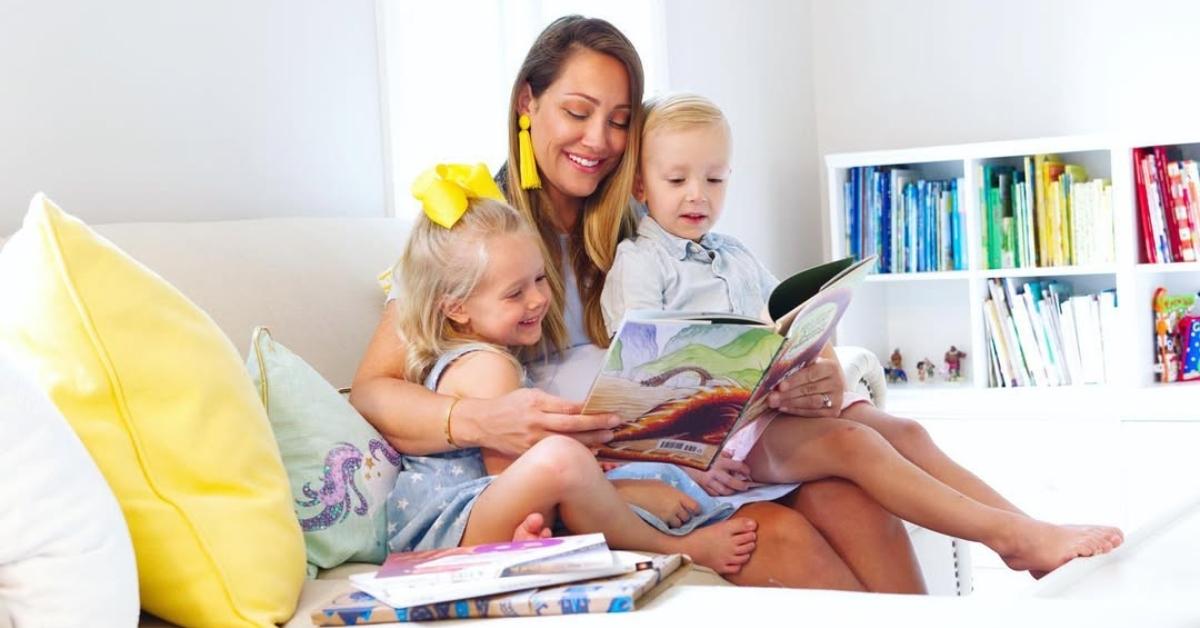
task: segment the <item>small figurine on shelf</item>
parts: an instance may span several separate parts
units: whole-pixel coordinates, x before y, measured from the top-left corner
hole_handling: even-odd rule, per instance
[[[933,361],[926,357],[926,358],[918,362],[916,366],[917,369],[918,381],[922,382],[933,381],[936,372],[936,368]]]
[[[902,356],[898,348],[893,351],[890,357],[889,362],[890,366],[884,368],[887,381],[891,383],[907,382],[907,376],[903,368],[902,361]]]
[[[957,349],[955,345],[951,345],[949,349],[944,356],[944,361],[946,368],[946,379],[950,382],[956,382],[961,381],[962,377],[961,368],[961,362],[968,354]]]

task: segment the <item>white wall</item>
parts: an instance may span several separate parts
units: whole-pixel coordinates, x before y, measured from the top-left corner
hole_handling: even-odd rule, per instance
[[[814,3],[812,21],[816,141],[819,154],[1062,135],[1116,133],[1156,141],[1166,136],[1200,138],[1200,118],[1194,105],[1200,98],[1200,80],[1196,80],[1195,34],[1200,26],[1200,4],[1183,0],[1127,2],[1120,0],[1008,0],[1004,2],[936,0],[909,3],[884,0],[841,0]]]
[[[709,97],[724,109],[733,129],[734,146],[733,167],[725,213],[716,229],[738,236],[778,275],[783,276],[820,261],[822,240],[818,158],[813,109],[813,68],[811,54],[811,7],[809,1],[764,0],[748,3],[719,0],[669,0],[666,5],[669,86],[672,91],[692,91]]]
[[[194,1],[118,0],[100,3],[83,0],[3,0],[0,4],[0,235],[15,231],[33,193],[42,189],[67,210],[89,221],[196,220],[285,215],[383,215],[384,194],[374,5],[371,0],[324,2],[318,0]]]

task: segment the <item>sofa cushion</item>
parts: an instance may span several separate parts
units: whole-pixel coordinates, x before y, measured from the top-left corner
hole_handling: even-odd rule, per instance
[[[95,230],[171,283],[207,313],[240,348],[256,326],[266,326],[337,388],[348,386],[376,326],[385,301],[373,276],[396,261],[406,243],[410,220],[388,218],[277,218],[183,223],[135,223],[98,225]]]
[[[0,540],[0,616],[0,626],[8,619],[21,626],[128,626],[138,617],[138,582],[130,536],[117,501],[82,443],[44,393],[0,351],[0,442],[5,450],[0,460],[0,505]]]
[[[304,534],[310,576],[315,576],[317,568],[333,568],[349,560],[382,563],[387,553],[385,501],[399,472],[399,454],[366,422],[341,394],[298,356],[272,338],[266,327],[254,330],[246,365],[268,414],[291,485],[293,503]]]
[[[0,311],[0,343],[52,399],[87,447],[122,506],[134,544],[143,607],[162,618],[179,623],[217,625],[261,625],[285,620],[292,614],[304,577],[303,539],[291,507],[286,475],[266,416],[234,348],[209,318],[166,282],[38,194],[33,200],[23,226],[0,251],[0,291],[7,301]]]

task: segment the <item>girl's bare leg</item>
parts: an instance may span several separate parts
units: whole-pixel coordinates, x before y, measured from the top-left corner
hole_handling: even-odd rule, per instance
[[[737,518],[700,528],[683,537],[664,534],[643,521],[634,513],[603,474],[592,453],[575,439],[563,436],[552,436],[542,440],[514,462],[480,495],[471,512],[461,543],[465,545],[507,541],[531,513],[540,513],[549,527],[558,515],[571,531],[578,534],[602,532],[612,548],[668,553],[686,553],[698,563],[709,567],[720,573],[735,573],[746,563],[755,547],[755,521],[745,518]]]
[[[996,551],[1012,569],[1051,570],[1075,557],[1103,553],[1112,549],[1108,529],[1057,526],[978,502],[941,482],[901,455],[876,431],[850,419],[802,418],[788,416],[775,419],[745,460],[755,480],[778,483],[819,479],[831,476],[846,478],[859,485],[886,508],[904,519],[943,533],[983,543]]]
[[[758,502],[745,505],[737,511],[736,516],[749,518],[758,522],[757,549],[738,573],[724,576],[731,582],[740,586],[783,587],[864,591],[864,587],[846,563],[805,517],[798,512],[774,502]]]
[[[856,484],[842,479],[832,478],[806,483],[777,502],[802,514],[816,528],[848,566],[867,591],[875,592],[923,594],[927,591],[919,563],[903,522],[886,510]]]

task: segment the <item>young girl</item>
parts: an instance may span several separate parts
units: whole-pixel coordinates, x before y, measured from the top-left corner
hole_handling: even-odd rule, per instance
[[[1054,525],[1030,518],[972,474],[947,457],[915,421],[893,417],[874,408],[867,400],[847,392],[837,407],[829,393],[819,393],[819,406],[841,408],[838,418],[813,418],[779,415],[758,420],[735,434],[716,463],[706,474],[688,470],[690,476],[712,494],[733,494],[744,502],[748,480],[784,485],[834,476],[854,481],[894,514],[925,527],[988,545],[1013,569],[1030,570],[1036,577],[1076,557],[1105,553],[1122,542],[1121,531],[1111,527]],[[621,243],[601,297],[606,323],[612,331],[626,309],[721,311],[764,317],[768,295],[778,282],[738,240],[710,232],[722,211],[730,167],[731,143],[729,126],[720,110],[705,98],[681,94],[649,104],[645,116],[640,172],[633,191],[650,212],[640,223],[637,238]]]
[[[542,339],[542,324],[552,302],[543,259],[533,228],[506,204],[483,164],[474,167],[443,165],[423,175],[414,186],[414,194],[425,203],[425,215],[415,224],[397,273],[403,289],[398,300],[398,327],[407,343],[406,377],[452,399],[445,411],[444,434],[451,451],[423,456],[403,456],[403,468],[388,499],[389,547],[396,552],[505,541],[536,534],[539,523],[551,528],[559,520],[574,533],[603,532],[612,548],[688,554],[698,563],[722,573],[736,573],[755,547],[755,521],[743,518],[726,521],[684,536],[667,535],[642,522],[625,501],[653,511],[663,518],[680,518],[697,505],[664,483],[641,481],[615,486],[607,480],[589,448],[566,436],[548,436],[515,460],[491,449],[458,448],[454,436],[454,406],[460,398],[492,399],[523,386],[523,370],[511,351],[536,346]]]

